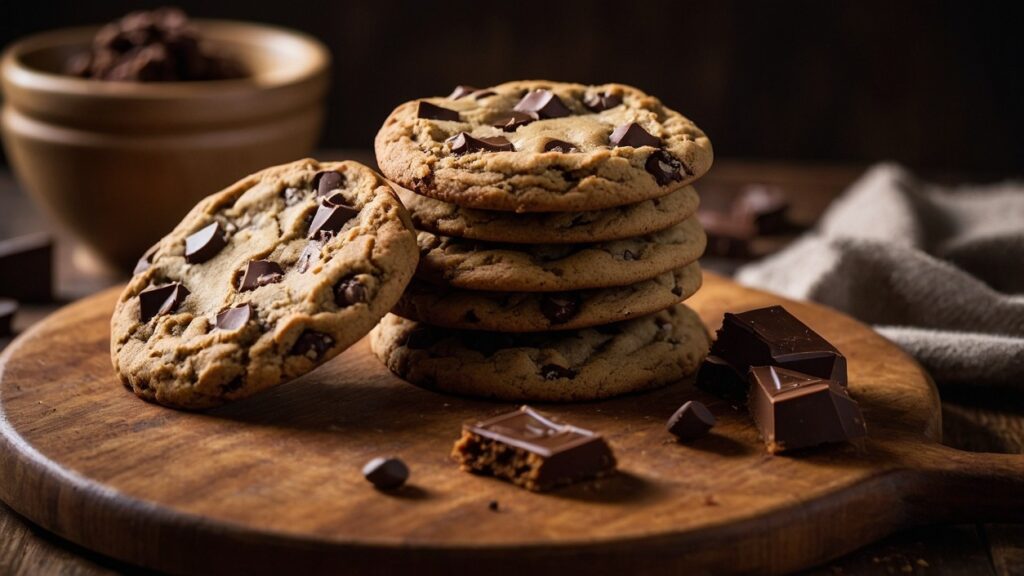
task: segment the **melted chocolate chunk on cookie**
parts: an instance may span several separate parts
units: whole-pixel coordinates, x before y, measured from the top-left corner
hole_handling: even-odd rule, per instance
[[[159,243],[149,248],[138,261],[133,271],[133,275],[137,275],[143,273],[151,267],[154,257],[159,247]]]
[[[562,324],[567,322],[579,312],[580,304],[580,298],[576,295],[565,295],[554,294],[546,295],[540,302],[540,309],[543,315],[553,324]]]
[[[291,355],[304,356],[314,361],[319,361],[324,355],[334,344],[334,340],[330,335],[312,330],[305,330],[297,339],[291,350]]]
[[[585,96],[582,103],[589,109],[594,112],[599,112],[613,108],[623,103],[622,96],[601,92],[603,93],[592,93]]]
[[[635,122],[618,126],[612,133],[609,138],[609,142],[616,147],[639,147],[646,146],[659,147],[663,144],[660,139],[652,135]]]
[[[508,116],[504,116],[498,119],[493,125],[494,127],[499,128],[506,132],[514,132],[520,127],[535,121],[533,117],[525,113],[512,111]]]
[[[235,331],[245,326],[251,319],[255,310],[251,304],[246,303],[220,311],[216,316],[215,325],[216,329],[230,331]]]
[[[461,132],[446,141],[450,146],[451,152],[456,155],[461,155],[480,151],[489,152],[506,152],[515,151],[512,143],[505,138],[500,136],[487,138],[476,138],[465,132]]]
[[[346,179],[344,175],[335,171],[320,171],[315,174],[312,182],[312,186],[317,192],[318,196],[325,196],[335,190],[342,188],[346,184]]]
[[[549,90],[535,90],[525,95],[513,108],[514,111],[528,114],[537,119],[543,119],[558,118],[568,116],[572,114],[571,110],[563,103],[559,97]]]
[[[623,255],[623,260],[628,261],[634,261],[638,259],[636,255],[632,251],[627,249],[628,250],[624,250]]]
[[[359,210],[346,204],[344,196],[339,193],[331,196],[322,198],[317,210],[310,225],[307,237],[314,238],[323,232],[338,233],[347,222],[358,214]]]
[[[140,317],[142,322],[146,322],[157,316],[171,313],[176,310],[191,292],[180,283],[176,282],[146,289],[139,293]]]
[[[357,278],[353,276],[342,279],[335,287],[334,290],[336,304],[341,307],[345,307],[359,303],[364,303],[368,301],[368,292],[366,286]]]
[[[645,168],[655,179],[659,185],[663,186],[671,182],[683,180],[684,165],[677,159],[663,150],[658,150],[651,154],[648,158],[645,164]]]
[[[570,143],[560,140],[552,139],[544,144],[543,150],[547,152],[551,151],[563,153],[568,153],[577,151],[577,147]]]
[[[227,243],[225,231],[219,222],[213,222],[186,238],[185,260],[192,265],[208,261],[223,249]]]
[[[253,260],[248,263],[239,285],[239,291],[245,291],[252,290],[270,284],[280,282],[284,276],[284,271],[278,263],[268,260]]]
[[[541,373],[545,380],[570,379],[574,379],[577,374],[577,372],[571,369],[554,364],[547,364],[542,367]]]
[[[425,101],[419,101],[417,111],[417,118],[424,119],[450,121],[460,121],[460,116],[457,111],[435,105]]]

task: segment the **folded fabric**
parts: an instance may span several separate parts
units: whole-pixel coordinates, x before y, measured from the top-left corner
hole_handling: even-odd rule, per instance
[[[739,282],[799,299],[813,300],[838,309],[870,324],[919,360],[940,385],[970,385],[1024,387],[1024,273],[1024,182],[945,188],[922,182],[897,165],[884,164],[872,168],[831,205],[815,229],[778,253],[737,271]]]

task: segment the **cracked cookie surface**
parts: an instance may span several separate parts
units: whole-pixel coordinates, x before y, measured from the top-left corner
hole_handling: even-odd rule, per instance
[[[418,253],[409,215],[390,186],[375,171],[355,162],[321,163],[303,160],[258,172],[201,201],[177,227],[146,253],[119,299],[112,318],[111,352],[113,363],[123,382],[142,398],[173,407],[202,408],[241,398],[304,374],[344,350],[368,332],[397,301],[416,268]]]
[[[376,158],[385,176],[399,184],[426,196],[472,208],[520,212],[587,211],[616,207],[666,195],[699,178],[710,168],[713,156],[710,141],[694,123],[636,88],[618,84],[592,86],[544,81],[516,81],[473,92],[458,90],[449,97],[436,97],[407,102],[394,109],[375,138]]]
[[[546,401],[559,402],[593,400],[659,387],[678,381],[695,373],[710,346],[710,338],[699,317],[684,305],[678,304],[666,310],[620,323],[571,331],[521,334],[455,330],[434,327],[388,314],[370,335],[372,350],[396,375],[413,384],[437,391],[508,401]]]

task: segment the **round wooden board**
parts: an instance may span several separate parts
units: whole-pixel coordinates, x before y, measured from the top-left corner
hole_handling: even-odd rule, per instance
[[[707,274],[704,288],[688,302],[714,331],[724,313],[781,303],[848,355],[850,389],[864,410],[870,436],[863,446],[835,445],[792,456],[767,456],[748,416],[684,382],[660,391],[595,403],[537,406],[563,420],[605,433],[621,462],[617,476],[545,494],[528,493],[504,482],[460,472],[448,456],[463,422],[507,411],[511,405],[469,400],[420,390],[394,378],[369,351],[365,340],[313,373],[252,399],[203,413],[178,412],[140,401],[120,385],[109,361],[109,318],[118,290],[111,290],[66,307],[19,338],[3,355],[0,377],[0,495],[14,509],[45,528],[93,550],[140,565],[176,573],[446,573],[471,568],[493,574],[534,572],[575,574],[781,572],[817,564],[913,522],[1022,516],[1024,466],[1020,457],[968,454],[941,447],[939,397],[923,370],[909,357],[865,326],[821,306],[787,301]],[[721,422],[709,436],[684,446],[664,431],[664,420],[688,398],[705,401]],[[361,465],[375,455],[399,454],[412,468],[411,484],[396,493],[377,492],[360,476]]]

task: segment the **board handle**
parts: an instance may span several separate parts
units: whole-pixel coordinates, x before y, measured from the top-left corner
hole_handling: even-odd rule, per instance
[[[968,452],[937,444],[922,446],[918,445],[912,453],[918,467],[914,470],[915,482],[905,499],[914,509],[914,517],[938,523],[969,522],[1024,522],[1024,455]]]

